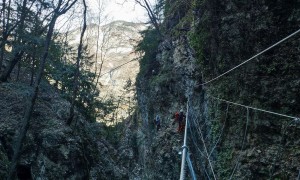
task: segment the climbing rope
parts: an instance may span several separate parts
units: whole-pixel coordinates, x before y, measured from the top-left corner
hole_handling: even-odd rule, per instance
[[[243,107],[247,109],[245,130],[244,130],[241,148],[242,151],[244,149],[249,123],[249,113],[250,109],[267,113],[275,115],[292,119],[296,121],[300,121],[298,117],[291,116],[284,114],[274,112],[258,108],[245,105],[233,102],[219,98],[214,97],[209,95],[210,98],[217,100],[221,102],[226,102],[227,104],[225,119],[222,129],[219,135],[217,140],[209,153],[205,142],[206,138],[204,137],[202,132],[203,130],[207,125],[207,121],[206,121],[202,124],[198,123],[201,122],[195,117],[199,117],[194,113],[190,115],[190,120],[189,122],[193,123],[195,127],[195,131],[191,130],[193,129],[191,125],[192,124],[187,123],[188,128],[190,131],[191,138],[195,146],[197,151],[199,151],[201,156],[208,160],[208,164],[214,179],[216,179],[213,166],[212,165],[211,160],[210,158],[213,152],[220,140],[222,136],[225,126],[228,114],[228,110],[230,104]],[[229,179],[232,179],[239,166],[239,162],[241,157],[241,154],[239,154]],[[197,137],[195,136],[200,137],[201,143],[203,145],[204,153],[199,147],[197,142],[196,141]],[[210,179],[205,167],[204,168],[204,169],[206,176]]]
[[[197,148],[205,158],[205,160],[206,158],[209,164],[209,167],[214,178],[216,180],[216,175],[215,175],[213,167],[210,159],[209,156],[207,148],[204,137],[203,138],[202,127],[204,127],[204,125],[201,127],[199,123],[195,119],[197,118],[189,118],[193,120],[193,123],[197,126],[195,127],[199,127],[201,128],[196,128],[197,136],[200,136],[200,139],[203,145],[204,149],[204,153],[201,151],[197,144],[194,145],[197,147]],[[191,133],[190,132],[191,136],[195,136]]]
[[[300,122],[300,118],[288,115],[275,112],[262,109],[241,104],[215,97],[209,95],[210,98],[215,99],[222,102],[226,102],[227,103],[227,107],[225,121],[222,127],[222,129],[219,135],[217,140],[209,153],[205,142],[205,138],[203,135],[202,130],[206,125],[207,127],[206,121],[201,125],[197,122],[194,120],[197,118],[190,118],[192,119],[195,126],[196,126],[195,131],[198,137],[199,135],[202,142],[204,151],[204,152],[200,149],[195,141],[195,136],[192,130],[191,126],[186,123],[185,134],[184,138],[186,142],[187,130],[187,126],[188,126],[191,132],[192,139],[195,146],[198,151],[200,152],[201,156],[205,157],[208,161],[211,172],[215,180],[216,178],[212,164],[210,158],[213,152],[220,140],[222,136],[226,122],[228,111],[229,104],[230,104],[243,107],[247,109],[246,122],[246,124],[242,141],[241,152],[244,148],[248,129],[249,119],[249,109],[275,115],[292,119],[295,121]],[[211,83],[240,67],[250,61],[254,59],[278,45],[282,43],[300,32],[300,28],[298,30],[282,39],[274,44],[241,63],[225,72],[210,80],[199,85],[202,86]],[[236,162],[229,179],[232,179],[235,173],[238,168],[240,159],[241,157],[241,153],[240,153],[236,161]],[[209,179],[210,179],[208,173],[207,174],[205,167],[204,169],[206,174]],[[181,179],[185,178],[183,174],[181,174],[181,178],[179,179]],[[299,180],[300,172],[299,170],[298,180]],[[182,163],[183,165],[184,158],[182,158]],[[184,169],[184,167],[180,168]],[[205,137],[208,138],[208,136]],[[184,145],[185,147],[185,142]]]
[[[120,65],[112,69],[111,70],[100,75],[99,74],[99,78],[107,74],[111,74],[114,70],[118,69],[127,64],[131,63],[131,62],[139,60],[140,59],[136,58],[135,59],[128,61],[127,62]]]
[[[189,124],[189,128],[191,133],[191,138],[193,142],[193,144],[194,144],[196,148],[199,152],[201,155],[202,156],[206,157],[205,156],[204,153],[201,151],[196,142],[195,138],[193,134],[194,134],[194,132]]]
[[[198,144],[196,142],[195,138],[193,134],[192,128],[191,127],[189,122],[189,126],[191,137],[191,138],[196,149],[197,150],[200,152],[201,156],[205,157],[204,153],[202,152],[198,146]],[[201,165],[204,170],[205,174],[209,180],[210,180],[210,178],[207,171],[206,172],[206,168],[202,165],[204,164],[202,162]]]
[[[223,135],[223,133],[227,119],[228,114],[229,104],[227,103],[226,113],[225,116],[225,120],[223,124],[222,129],[217,140],[214,145],[209,155],[209,157],[210,157],[216,147],[220,140],[222,135]]]
[[[194,141],[195,137],[195,133],[192,132],[190,133],[193,140],[194,144],[196,148],[204,158],[208,161],[209,167],[209,168],[211,171],[214,179],[216,179],[216,178],[213,167],[211,161],[210,157],[211,153],[208,154],[208,151],[206,143],[206,138],[209,138],[207,137],[208,136],[204,137],[202,132],[207,125],[207,121],[206,121],[201,125],[199,124],[199,120],[196,119],[196,115],[192,118],[190,118],[194,121],[192,121],[196,127],[200,127],[198,128],[196,128],[196,136],[199,137],[200,137],[201,142],[197,143]],[[203,144],[203,146],[205,153],[202,151],[200,149],[198,145],[199,144]],[[211,179],[208,174],[205,167],[203,168],[205,172],[205,173],[209,179]]]
[[[208,84],[218,79],[227,74],[243,65],[257,57],[271,49],[280,44],[288,39],[292,37],[300,32],[300,29],[298,29],[298,30],[282,39],[274,44],[272,45],[260,52],[248,59],[236,66],[225,72],[210,80],[199,85],[202,86]]]
[[[244,107],[248,109],[248,108],[251,109],[258,111],[259,111],[275,115],[288,118],[293,119],[295,121],[300,121],[300,118],[298,117],[288,115],[284,114],[278,113],[271,111],[258,108],[245,105],[233,102],[219,98],[217,98],[213,96],[208,96],[214,99],[218,99],[217,100],[225,102],[231,104],[238,106]]]
[[[200,130],[200,137],[203,144],[207,159],[212,173],[215,180],[216,180],[216,178],[212,164],[208,154],[208,152],[205,141],[204,140],[202,132]]]
[[[246,138],[248,126],[249,120],[249,108],[247,108],[247,112],[246,119],[247,117],[246,121],[246,125],[243,138],[242,142],[241,151],[244,149],[244,146]],[[230,180],[231,180],[234,174],[238,167],[239,162],[241,157],[241,153],[240,153],[237,159],[233,170],[229,179]]]

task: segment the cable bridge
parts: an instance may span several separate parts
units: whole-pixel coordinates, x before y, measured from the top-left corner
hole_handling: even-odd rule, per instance
[[[209,151],[206,145],[205,138],[202,132],[202,129],[196,128],[193,133],[190,123],[191,124],[192,121],[194,125],[201,127],[195,116],[189,112],[190,106],[190,96],[188,96],[188,100],[186,110],[186,122],[184,136],[183,144],[180,153],[182,158],[181,163],[180,180],[184,180],[186,177],[186,167],[188,167],[189,173],[192,179],[195,180],[197,179],[196,174],[194,170],[192,160],[191,160],[188,146],[187,141],[188,136],[190,136],[193,143],[194,147],[199,153],[203,157],[207,160],[210,172],[203,168],[208,179],[217,179],[214,170],[214,168],[211,161],[211,157],[214,150],[219,142],[223,132],[227,118],[228,110],[229,105],[237,106],[241,107],[246,108],[246,124],[243,135],[241,150],[244,150],[245,141],[247,133],[249,120],[249,110],[257,111],[282,117],[291,119],[294,122],[300,123],[300,118],[293,116],[267,110],[255,107],[234,102],[217,97],[207,94],[207,98],[215,100],[227,104],[226,115],[225,121],[223,125],[220,133],[210,152]],[[300,29],[299,29],[277,42],[260,52],[236,66],[216,77],[199,85],[204,86],[209,84],[217,80],[226,75],[250,61],[254,59],[273,48],[284,42],[299,33]],[[235,173],[238,168],[238,163],[241,157],[242,156],[238,156],[235,164],[230,175],[230,179],[232,179]],[[199,139],[203,146],[203,150],[201,150],[197,141]],[[300,180],[300,169],[297,179]],[[198,134],[196,138],[194,134]]]

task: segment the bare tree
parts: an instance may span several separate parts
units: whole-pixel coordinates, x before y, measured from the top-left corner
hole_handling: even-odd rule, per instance
[[[19,159],[21,154],[21,150],[23,142],[27,133],[32,112],[38,93],[41,80],[44,70],[52,37],[54,30],[55,25],[57,18],[68,11],[77,1],[78,0],[67,0],[64,4],[63,0],[58,0],[57,6],[54,10],[49,26],[42,56],[40,60],[40,66],[37,75],[33,90],[29,99],[28,98],[28,103],[22,123],[22,125],[18,135],[16,138],[14,145],[14,151],[8,177],[9,178],[6,179],[11,180],[15,179],[16,169],[17,163]]]
[[[86,30],[86,18],[87,8],[85,0],[83,0],[84,9],[83,13],[84,17],[83,22],[83,26],[80,37],[80,42],[78,47],[78,51],[76,63],[76,71],[74,77],[73,88],[73,92],[71,102],[70,113],[69,117],[67,121],[67,125],[70,125],[74,118],[74,111],[76,99],[78,91],[79,81],[78,81],[80,74],[80,62],[82,58],[83,40],[84,34]]]
[[[100,43],[99,45],[100,34],[101,26],[102,22],[106,19],[105,16],[102,20],[103,12],[103,1],[101,4],[100,0],[98,2],[98,12],[97,33],[97,37],[95,59],[95,74],[97,74],[98,70],[98,59],[99,49]],[[102,48],[105,41],[105,36],[103,35],[100,51],[100,63],[99,74],[101,74],[102,66],[104,61],[103,60],[103,53]],[[99,77],[98,75],[96,82],[96,88],[97,86]]]
[[[102,69],[104,62],[105,62],[108,51],[110,49],[110,45],[111,33],[111,28],[109,25],[107,28],[103,28],[102,31],[103,31],[102,40],[100,44],[99,46],[98,42],[97,43],[97,48],[100,46],[100,65],[99,70],[97,73],[95,70],[95,74],[97,74],[95,86],[96,89],[99,82],[99,80],[102,75]],[[98,67],[98,59],[96,62]],[[94,92],[96,90],[95,88]]]
[[[161,37],[162,35],[159,24],[159,17],[155,14],[153,9],[151,7],[149,2],[147,1],[149,0],[135,0],[136,4],[137,3],[147,11],[148,17],[149,17],[151,22],[158,32]]]

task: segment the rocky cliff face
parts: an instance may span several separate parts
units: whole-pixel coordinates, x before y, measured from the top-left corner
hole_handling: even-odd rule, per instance
[[[298,136],[300,131],[299,120],[274,115],[220,101],[216,98],[226,99],[238,103],[293,116],[299,116],[300,101],[298,93],[299,83],[299,35],[294,37],[282,44],[216,81],[202,86],[201,84],[226,71],[242,62],[293,32],[297,30],[299,22],[299,1],[293,1],[286,2],[282,1],[241,2],[237,1],[193,1],[184,3],[179,1],[166,1],[166,17],[164,27],[168,33],[166,33],[156,50],[156,58],[149,62],[141,63],[141,69],[146,68],[145,72],[140,72],[137,81],[137,89],[139,106],[143,125],[141,130],[146,138],[140,146],[140,154],[143,176],[152,179],[175,179],[179,177],[180,159],[178,152],[182,144],[182,135],[177,134],[171,118],[174,112],[182,108],[189,109],[189,137],[188,146],[190,150],[194,168],[199,179],[294,179],[298,177],[299,171],[299,145]],[[152,122],[156,113],[162,117],[162,128],[160,132],[155,132]]]
[[[121,21],[115,21],[102,26],[95,25],[93,24],[88,26],[86,36],[88,49],[91,55],[93,53],[93,62],[95,62],[90,69],[91,72],[95,72],[98,79],[98,88],[100,92],[99,98],[105,101],[112,99],[118,108],[113,114],[118,114],[116,118],[120,119],[128,117],[128,110],[135,105],[134,98],[134,85],[136,76],[139,70],[139,64],[137,60],[139,55],[135,53],[134,48],[141,37],[140,32],[146,28],[146,25],[141,23],[136,23]],[[76,29],[69,34],[69,41],[72,46],[76,47],[80,33],[80,29]],[[111,114],[107,117],[107,119],[111,118]],[[127,89],[123,88],[127,86]]]
[[[66,127],[65,123],[68,116],[70,103],[60,97],[51,86],[44,83],[32,116],[29,132],[28,132],[23,146],[21,158],[17,167],[17,174],[19,179],[128,179],[128,173],[127,166],[118,165],[119,160],[124,161],[131,158],[127,155],[119,156],[118,150],[104,137],[107,137],[103,124],[95,123],[87,123],[84,117],[77,113],[74,125]],[[0,88],[0,171],[0,179],[6,179],[9,166],[13,152],[13,140],[17,133],[20,127],[29,93],[31,87],[20,83],[1,83]]]

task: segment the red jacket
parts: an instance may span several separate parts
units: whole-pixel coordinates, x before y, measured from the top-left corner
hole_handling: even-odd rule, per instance
[[[177,111],[175,114],[175,121],[179,121],[179,113]]]

